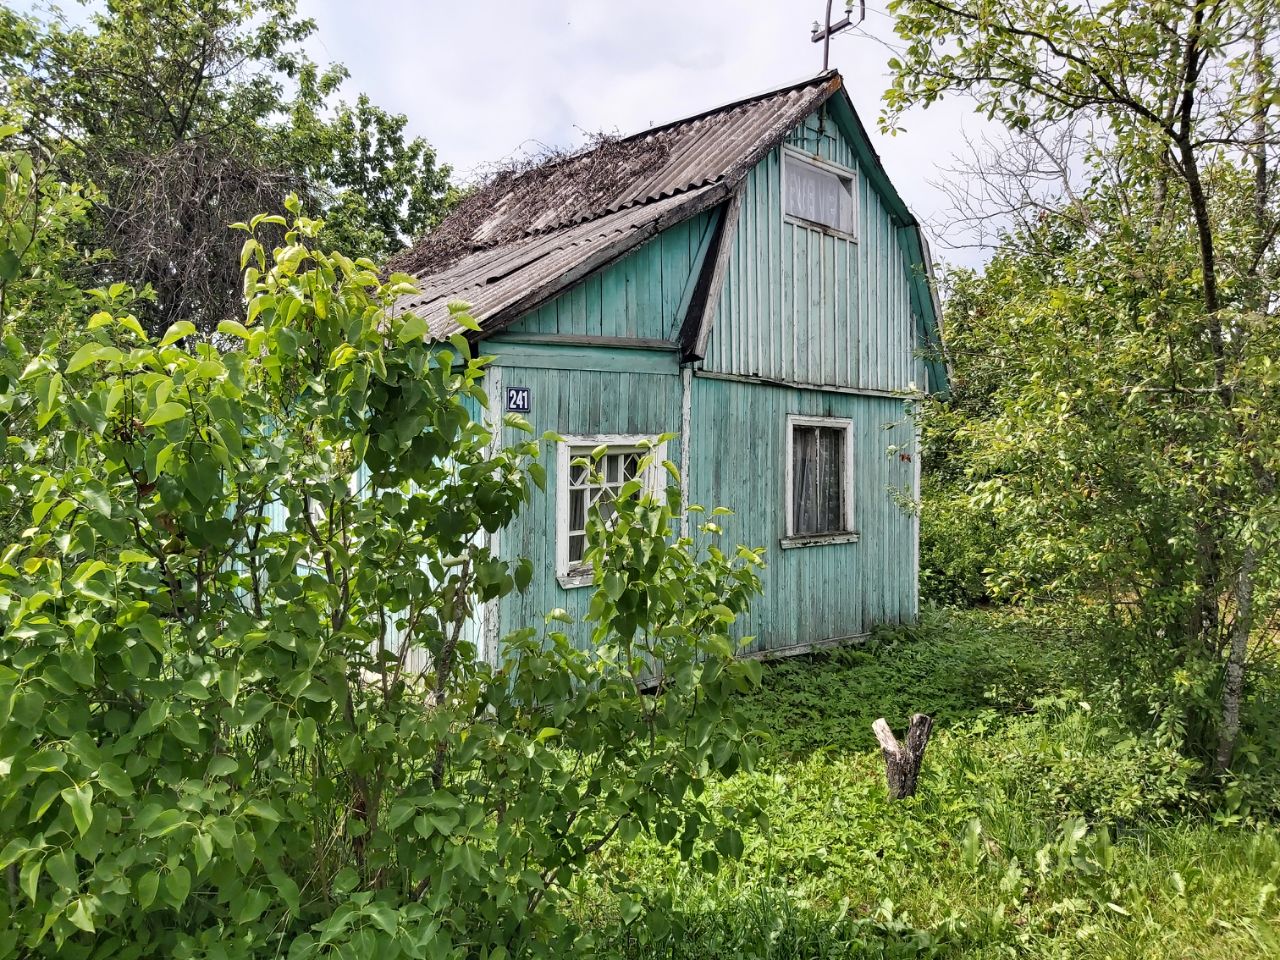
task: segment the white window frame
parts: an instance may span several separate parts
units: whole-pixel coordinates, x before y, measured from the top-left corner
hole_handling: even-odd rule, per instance
[[[796,149],[788,147],[782,150],[781,183],[780,193],[782,214],[785,221],[803,227],[827,233],[834,236],[856,242],[860,211],[857,171],[828,161]],[[852,210],[851,215],[852,229],[847,231],[819,222],[809,220],[787,212],[787,181],[786,167],[787,163],[801,163],[810,165],[848,182]]]
[[[593,435],[565,435],[557,445],[556,501],[555,536],[557,580],[562,588],[569,589],[592,585],[591,567],[571,564],[569,560],[569,480],[572,461],[603,445],[612,453],[638,452],[653,459],[651,466],[641,474],[640,478],[647,492],[655,494],[660,492],[663,472],[661,465],[666,459],[666,442],[656,443],[657,437],[651,434],[597,434]],[[646,442],[654,445],[648,451],[641,445]]]
[[[784,502],[785,534],[780,545],[785,549],[797,547],[856,542],[860,539],[854,523],[853,419],[800,415],[788,415],[786,419],[785,459],[785,498]],[[794,436],[796,426],[833,428],[844,430],[842,482],[843,531],[815,534],[796,534],[795,528],[793,486]]]

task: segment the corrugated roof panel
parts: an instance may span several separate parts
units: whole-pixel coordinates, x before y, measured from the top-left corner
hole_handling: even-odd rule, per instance
[[[839,88],[840,76],[832,73],[728,105],[619,140],[606,141],[578,155],[553,160],[519,174],[503,176],[467,199],[415,248],[395,258],[390,267],[411,272],[434,286],[436,278],[455,277],[460,263],[490,263],[487,257],[476,258],[488,248],[519,246],[522,239],[564,229],[684,194],[711,184],[734,182],[782,136]]]

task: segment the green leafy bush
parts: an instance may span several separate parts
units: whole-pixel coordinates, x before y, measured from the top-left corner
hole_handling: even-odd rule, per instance
[[[34,351],[7,330],[0,362],[0,411],[9,423],[0,483],[22,531],[0,554],[0,831],[0,957],[443,957],[564,956],[580,939],[566,907],[581,889],[579,873],[596,849],[645,835],[689,858],[700,838],[730,857],[742,848],[736,824],[703,799],[706,778],[751,766],[754,755],[730,697],[750,686],[759,666],[734,660],[728,629],[758,588],[756,552],[721,553],[713,516],[698,526],[697,543],[674,535],[679,495],[652,498],[633,484],[620,492],[610,524],[593,520],[593,650],[578,651],[563,632],[526,629],[504,639],[496,664],[477,661],[468,637],[478,608],[529,581],[529,562],[506,563],[490,553],[488,535],[509,520],[541,477],[531,438],[502,449],[472,412],[485,407],[481,361],[462,337],[431,343],[422,318],[389,309],[411,286],[402,275],[381,279],[373,263],[315,249],[320,223],[300,216],[260,217],[245,227],[245,315],[220,324],[218,346],[197,339],[189,322],[152,341],[132,314],[111,308],[111,293],[69,344],[52,337]],[[262,227],[280,228],[285,243],[267,251],[257,237]]]
[[[920,510],[920,531],[919,580],[921,599],[932,604],[966,607],[989,603],[994,599],[987,583],[1001,538],[999,529],[991,516],[971,507],[967,493],[956,480],[926,474],[922,479],[922,498]]]
[[[969,724],[969,730],[987,740],[982,757],[959,756],[935,775],[957,791],[963,783],[979,782],[992,810],[1007,804],[1053,820],[1077,815],[1092,823],[1126,824],[1145,819],[1164,820],[1194,808],[1201,799],[1193,781],[1200,768],[1153,732],[1128,729],[1113,716],[1098,713],[1077,695],[1069,692],[1035,700],[1033,712],[1011,723],[999,723],[997,714],[988,711]]]
[[[694,887],[681,902],[670,931],[655,937],[645,930],[608,943],[625,960],[703,960],[710,957],[761,960],[920,960],[948,955],[945,937],[912,926],[896,915],[892,903],[882,903],[868,916],[853,917],[847,899],[834,911],[797,898],[778,886],[764,885],[731,894]]]

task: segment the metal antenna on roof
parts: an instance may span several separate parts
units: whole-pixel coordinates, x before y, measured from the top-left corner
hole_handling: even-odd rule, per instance
[[[825,27],[820,27],[819,22],[815,20],[812,25],[811,41],[815,43],[823,42],[823,73],[829,69],[829,57],[830,39],[833,35],[851,27],[859,26],[865,19],[866,11],[866,0],[858,0],[860,7],[860,14],[856,24],[852,19],[854,0],[845,0],[845,16],[838,22],[833,24],[831,20],[833,0],[827,0],[826,8]]]

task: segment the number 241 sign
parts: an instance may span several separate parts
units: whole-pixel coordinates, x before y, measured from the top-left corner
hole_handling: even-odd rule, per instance
[[[527,387],[507,387],[505,406],[507,412],[526,414],[531,411],[531,390]]]

